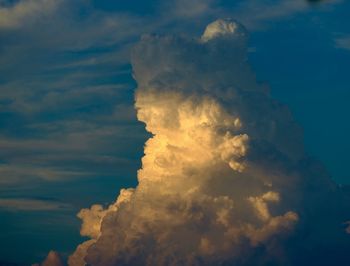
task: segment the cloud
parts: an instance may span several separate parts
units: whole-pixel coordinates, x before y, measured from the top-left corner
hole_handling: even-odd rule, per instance
[[[241,2],[238,6],[237,10],[233,10],[235,17],[244,22],[245,26],[246,24],[250,30],[258,30],[266,28],[266,23],[285,19],[297,14],[306,12],[312,10],[309,2],[304,0],[277,0],[267,1],[249,0],[247,1]],[[326,9],[329,5],[338,4],[344,2],[341,0],[328,0],[318,4],[320,4],[320,8]]]
[[[62,1],[60,0],[22,0],[20,1],[16,1],[13,5],[3,6],[0,5],[0,29],[9,29],[18,28],[31,23],[39,19],[47,19],[51,13],[53,13]]]
[[[66,210],[71,208],[71,206],[67,204],[48,200],[28,199],[18,198],[14,199],[10,198],[0,198],[0,209],[6,210],[9,211],[43,211]]]
[[[57,121],[45,123],[34,123],[27,127],[27,132],[31,131],[31,138],[27,139],[17,138],[2,135],[0,140],[1,154],[4,158],[0,165],[0,183],[2,187],[13,186],[24,186],[38,182],[66,182],[73,181],[79,178],[89,178],[93,176],[113,175],[116,171],[129,168],[134,164],[135,148],[144,141],[145,133],[141,131],[142,127],[133,121],[135,113],[123,113],[128,108],[116,106],[115,110],[111,109],[111,114],[92,117],[85,120],[79,119]],[[125,144],[119,142],[122,138]],[[115,125],[116,121],[122,125]]]
[[[169,11],[169,13],[173,15],[175,19],[179,19],[180,18],[184,19],[188,18],[187,19],[195,17],[206,16],[212,13],[213,13],[215,7],[218,3],[214,0],[187,0],[189,1],[183,0],[174,0],[170,1],[166,2],[168,3],[163,4],[163,8]]]
[[[346,222],[347,227],[346,230],[347,233],[350,234],[350,221],[348,222]]]
[[[124,144],[112,145],[117,142],[116,135],[126,140],[121,131],[140,132],[133,108],[130,67],[125,65],[128,52],[128,46],[132,38],[154,26],[151,22],[132,14],[105,12],[93,9],[89,1],[70,1],[31,0],[21,1],[1,2],[0,21],[0,87],[1,91],[0,102],[0,119],[2,126],[0,130],[1,155],[5,158],[0,165],[0,183],[8,185],[16,184],[21,185],[37,180],[55,181],[60,180],[73,180],[79,177],[105,174],[116,165],[132,165],[133,159],[121,154]],[[127,140],[132,138],[130,146],[134,148],[143,134],[128,134]],[[94,166],[94,170],[87,173],[85,166]],[[82,9],[86,14],[80,17]],[[120,146],[119,151],[111,149]],[[63,162],[70,165],[68,170]],[[105,170],[101,171],[105,162]]]
[[[84,176],[88,176],[92,174],[91,172],[84,172],[75,170],[65,170],[58,167],[46,166],[39,165],[35,166],[29,163],[25,164],[15,163],[9,163],[0,165],[0,183],[2,186],[19,185],[25,185],[34,181],[62,181],[77,178]]]
[[[139,123],[136,122],[132,96],[133,85],[130,81],[130,69],[128,65],[130,47],[142,32],[197,32],[201,26],[212,18],[238,15],[252,30],[259,29],[269,21],[277,21],[309,9],[305,6],[299,10],[296,3],[281,1],[242,1],[223,7],[225,1],[182,1],[154,1],[155,13],[134,12],[135,7],[129,10],[105,10],[93,8],[92,1],[41,0],[15,1],[1,1],[0,22],[0,125],[0,153],[2,158],[0,166],[0,176],[1,190],[11,193],[34,186],[43,191],[59,182],[66,182],[64,187],[69,188],[78,178],[98,181],[106,176],[112,177],[125,175],[129,177],[132,170],[139,165],[136,160],[146,135]],[[239,169],[241,157],[236,157],[231,160],[231,165]],[[234,156],[228,152],[222,154],[228,161]],[[81,190],[85,197],[90,197],[92,192]],[[203,240],[204,246],[210,246],[207,241]],[[222,151],[229,148],[222,145]],[[56,191],[62,188],[57,186]]]
[[[64,266],[64,263],[63,263],[61,258],[59,254],[55,251],[50,251],[47,256],[45,260],[40,264],[34,264],[31,266]]]
[[[316,255],[320,258],[316,264],[324,266],[324,256],[341,259],[348,258],[349,239],[341,224],[349,218],[348,209],[343,190],[334,184],[323,167],[305,154],[301,130],[286,107],[271,98],[266,87],[256,82],[255,76],[247,62],[247,35],[244,27],[234,20],[219,20],[209,25],[201,38],[151,35],[144,36],[133,51],[132,60],[134,75],[138,85],[135,104],[138,119],[145,123],[146,130],[152,134],[145,146],[142,168],[138,172],[138,186],[134,189],[122,189],[115,203],[106,208],[100,205],[94,205],[89,209],[83,209],[77,216],[83,220],[81,234],[92,238],[78,246],[76,252],[69,258],[69,265],[266,265],[309,265],[309,261]],[[333,255],[319,250],[331,251],[334,246],[340,246],[344,253]]]
[[[338,38],[335,39],[335,43],[336,47],[341,49],[350,50],[350,36],[346,36]]]
[[[72,1],[31,0],[27,1],[2,2],[0,21],[4,24],[0,28],[1,41],[0,48],[0,88],[2,92],[0,96],[0,112],[4,121],[8,121],[0,130],[2,153],[4,157],[22,161],[18,166],[9,159],[1,168],[10,176],[6,169],[12,168],[12,173],[18,173],[17,177],[11,174],[11,180],[18,182],[25,179],[22,169],[27,168],[31,174],[48,172],[47,181],[53,176],[70,176],[64,174],[72,171],[52,165],[30,165],[22,160],[26,157],[30,160],[38,158],[37,152],[47,152],[46,157],[76,158],[79,149],[92,153],[88,145],[94,142],[100,142],[96,137],[104,137],[111,140],[108,146],[112,146],[113,135],[102,135],[103,130],[114,132],[120,136],[125,129],[124,123],[133,124],[131,132],[139,131],[140,125],[135,122],[135,114],[131,111],[132,107],[130,76],[126,67],[130,45],[142,32],[163,31],[171,30],[176,31],[187,30],[195,33],[198,25],[212,17],[239,13],[241,18],[249,24],[247,20],[258,16],[259,22],[283,16],[296,11],[295,6],[304,6],[300,3],[284,1],[270,5],[266,3],[250,1],[237,5],[228,12],[220,7],[220,1],[187,1],[177,0],[161,4],[155,16],[143,16],[130,12],[109,12],[94,9],[85,1]],[[69,134],[67,127],[72,120],[96,120],[95,125],[91,125],[79,133]],[[38,123],[49,120],[52,127],[50,133],[45,128],[41,133],[49,133],[40,140],[33,132],[37,133],[40,129],[32,130]],[[127,114],[124,120],[111,128],[111,120],[105,117],[115,117],[121,114]],[[14,159],[14,155],[9,146],[15,146],[18,157]],[[95,157],[79,154],[83,159]],[[34,155],[27,155],[27,151],[36,151]],[[90,127],[104,128],[98,132]],[[67,126],[62,126],[62,121],[66,121]],[[85,16],[79,16],[82,9]],[[20,138],[13,138],[20,132]],[[145,136],[140,134],[137,140]],[[45,156],[41,155],[42,159],[46,162]],[[87,171],[81,171],[83,177]],[[67,149],[64,156],[62,150]],[[102,120],[108,125],[102,125]],[[60,143],[55,140],[58,136]]]

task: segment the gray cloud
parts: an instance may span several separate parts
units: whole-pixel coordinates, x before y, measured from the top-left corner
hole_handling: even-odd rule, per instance
[[[5,5],[7,1],[3,3],[0,2],[0,29],[12,29],[19,28],[26,25],[30,24],[38,20],[42,19],[47,20],[51,14],[55,12],[59,5],[63,1],[59,0],[30,0],[24,1],[22,0],[9,5]]]
[[[311,10],[308,1],[302,0],[286,0],[278,1],[280,0],[267,1],[250,0],[242,2],[239,6],[237,10],[233,10],[233,12],[237,18],[243,22],[251,30],[258,30],[265,29],[270,21],[271,22],[287,19],[297,14],[307,12]],[[322,10],[327,10],[328,7],[335,4],[339,4],[343,2],[342,0],[328,0],[320,7],[324,9]]]
[[[350,36],[342,36],[344,37],[339,37],[335,39],[335,45],[336,47],[341,49],[350,50]]]
[[[3,135],[0,145],[1,149],[0,153],[5,159],[0,165],[0,182],[2,185],[27,184],[34,181],[67,181],[85,177],[90,177],[95,175],[110,174],[120,169],[128,168],[133,162],[132,150],[130,150],[130,154],[124,150],[127,148],[136,147],[137,143],[141,144],[146,135],[141,131],[141,125],[130,122],[134,113],[124,113],[127,107],[122,106],[123,112],[121,113],[117,106],[111,115],[98,117],[89,121],[79,120],[67,120],[45,123],[32,124],[28,129],[32,131],[35,137],[36,131],[41,133],[34,138],[26,139],[11,138]],[[117,121],[121,125],[114,125]],[[123,139],[123,143],[119,142]],[[89,167],[92,169],[85,169]]]
[[[103,12],[92,9],[89,3],[81,1],[51,1],[31,0],[12,3],[1,3],[1,15],[0,37],[2,41],[0,45],[0,87],[1,91],[0,102],[0,119],[3,126],[0,131],[1,161],[1,181],[2,185],[27,184],[36,180],[57,181],[102,174],[96,174],[94,170],[87,173],[85,166],[100,165],[97,169],[101,170],[103,163],[109,169],[115,169],[114,162],[122,168],[132,162],[133,158],[126,158],[129,154],[123,154],[122,149],[127,144],[117,144],[121,139],[130,141],[133,148],[143,137],[144,133],[138,134],[141,125],[136,122],[135,113],[132,107],[132,90],[130,70],[125,64],[128,53],[127,49],[130,40],[151,26],[142,19],[132,14]],[[87,17],[79,18],[79,11],[83,9],[87,12]],[[134,132],[126,137],[123,131]]]
[[[25,198],[0,198],[0,209],[8,211],[47,211],[68,210],[72,207],[68,204],[50,200],[44,200]]]

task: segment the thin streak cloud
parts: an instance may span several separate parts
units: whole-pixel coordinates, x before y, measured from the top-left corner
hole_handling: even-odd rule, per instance
[[[49,200],[44,200],[25,198],[0,198],[0,209],[8,211],[46,211],[69,210],[73,207],[72,206],[68,204]]]
[[[62,1],[60,0],[21,0],[13,4],[5,5],[0,2],[0,30],[7,29],[15,29],[33,23],[38,20],[42,19],[47,20],[51,14],[54,13]]]

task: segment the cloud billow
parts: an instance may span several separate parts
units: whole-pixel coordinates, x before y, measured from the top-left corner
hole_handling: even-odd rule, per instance
[[[316,265],[328,265],[329,260],[336,259],[341,262],[349,260],[350,237],[344,226],[350,215],[345,192],[333,182],[321,164],[309,158],[304,152],[302,131],[295,122],[287,107],[272,99],[266,86],[258,83],[247,61],[247,33],[243,26],[233,20],[228,19],[214,21],[209,25],[201,38],[190,38],[170,36],[145,35],[133,50],[132,61],[134,76],[138,85],[135,96],[138,119],[145,123],[146,129],[152,136],[145,145],[142,167],[138,172],[139,185],[135,188],[123,189],[115,202],[105,209],[100,205],[94,205],[89,209],[83,209],[78,215],[83,222],[80,234],[92,238],[78,246],[75,252],[69,259],[69,265],[212,265],[305,265],[317,261]]]

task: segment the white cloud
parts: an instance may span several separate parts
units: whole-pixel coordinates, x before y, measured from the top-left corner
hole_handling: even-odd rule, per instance
[[[254,248],[264,246],[268,252],[260,256],[272,258],[279,263],[288,261],[289,257],[275,257],[274,245],[283,250],[284,238],[293,233],[293,228],[309,222],[305,216],[324,215],[314,211],[322,202],[317,200],[334,190],[334,186],[321,167],[314,172],[314,162],[299,168],[297,164],[305,159],[300,131],[287,110],[272,100],[264,87],[256,83],[254,76],[246,62],[246,40],[242,30],[217,33],[205,42],[172,37],[145,36],[135,50],[133,56],[134,75],[138,83],[135,106],[139,120],[144,122],[148,131],[154,136],[146,142],[142,166],[138,173],[139,184],[135,190],[122,191],[116,202],[106,209],[99,205],[80,211],[79,216],[83,221],[81,234],[93,239],[80,245],[69,261],[71,265],[84,265],[84,260],[93,265],[141,264],[146,265],[218,265],[224,263],[237,263],[246,259],[251,264],[260,259]],[[309,200],[300,200],[300,195],[309,195]],[[319,189],[308,190],[311,184]],[[339,222],[342,217],[333,217]],[[330,231],[339,229],[330,227]],[[298,250],[298,245],[291,248]]]
[[[242,27],[237,27],[238,23],[237,22],[233,20],[229,22],[220,19],[209,25],[206,29],[201,38],[201,40],[205,42],[218,37],[228,35],[238,36],[240,35],[245,36],[246,32],[244,28]],[[238,32],[238,31],[242,31],[243,32]]]
[[[153,139],[148,142],[147,150],[160,147],[156,152],[164,152],[164,157],[151,152],[143,159],[153,167],[144,167],[139,176],[146,179],[166,166],[173,171],[178,170],[177,159],[185,155],[184,165],[191,164],[190,155],[194,154],[202,164],[218,160],[239,176],[233,185],[247,185],[241,175],[259,176],[264,192],[258,184],[251,195],[246,191],[242,192],[247,198],[245,204],[257,220],[264,212],[264,225],[260,227],[249,226],[227,232],[232,237],[242,233],[254,244],[267,241],[275,233],[281,231],[291,231],[298,218],[298,212],[285,203],[290,201],[290,195],[283,190],[289,184],[282,169],[266,170],[271,164],[284,168],[285,163],[276,159],[281,154],[294,162],[303,157],[300,134],[288,112],[273,111],[281,107],[268,100],[265,107],[264,88],[256,88],[254,76],[246,62],[245,54],[241,53],[245,40],[209,47],[198,46],[195,42],[181,40],[176,47],[176,39],[169,37],[168,42],[155,38],[149,38],[149,46],[156,45],[162,57],[155,63],[150,55],[146,66],[141,62],[143,75],[138,77],[140,84],[144,78],[168,88],[168,82],[181,91],[178,95],[163,93],[164,97],[148,92],[138,99],[140,120],[147,122],[148,130],[166,127],[173,122],[174,109],[180,106],[178,115],[193,114],[186,123],[190,126],[176,137],[167,132],[161,132]],[[125,63],[129,51],[128,44],[142,32],[151,32],[166,28],[176,20],[189,19],[191,25],[200,24],[200,19],[232,14],[219,8],[215,1],[174,1],[171,6],[150,17],[141,17],[109,12],[95,11],[81,19],[76,19],[74,14],[54,14],[58,6],[52,1],[19,1],[15,6],[0,8],[0,30],[21,29],[24,34],[19,37],[32,36],[24,42],[4,46],[0,59],[0,67],[4,76],[15,73],[16,84],[1,84],[3,102],[9,101],[10,110],[25,115],[39,114],[69,106],[83,106],[99,97],[119,100],[113,86],[93,88],[80,85],[83,80],[95,75],[97,80],[105,80],[104,74],[95,74],[96,68],[108,63],[112,65]],[[29,175],[45,180],[53,180],[89,174],[85,171],[71,171],[50,165],[61,161],[80,159],[92,164],[96,161],[107,161],[113,164],[125,165],[127,159],[104,155],[103,148],[125,144],[124,137],[132,135],[131,143],[135,143],[134,127],[114,126],[98,124],[80,126],[68,120],[65,126],[60,126],[60,122],[39,127],[51,126],[50,135],[44,139],[20,140],[3,138],[0,144],[7,152],[6,158],[13,156],[13,148],[20,153],[15,163],[0,167],[1,180],[21,182]],[[306,11],[308,7],[303,1],[276,1],[275,5],[265,4],[261,1],[245,1],[234,13],[252,28],[258,28],[267,21],[273,21]],[[64,72],[61,79],[52,81],[51,76],[37,76],[41,71],[49,69],[52,62],[42,59],[67,51],[81,52],[91,47],[119,47],[97,56],[88,54],[81,60],[82,64],[75,65],[76,58],[53,62],[57,65],[73,66],[68,74]],[[216,212],[217,205],[222,204],[226,207],[215,213],[217,223],[224,227],[230,226],[232,219],[228,210],[237,207],[237,201],[233,204],[220,196],[216,198],[212,196],[208,199],[199,198],[191,206],[185,198],[183,205],[174,203],[175,207],[196,208],[207,201],[209,207],[202,212]],[[80,248],[76,258],[81,263],[88,247],[94,243],[101,223],[107,213],[115,213],[117,210],[105,210],[100,206],[81,215],[84,221],[95,225],[92,233],[82,230],[82,234],[95,238]],[[204,254],[212,254],[216,252],[210,235],[197,238],[198,250]],[[186,131],[190,129],[193,139],[198,138],[197,146],[189,151],[174,144],[175,140],[184,139],[183,146],[190,145]],[[127,112],[129,122],[134,119],[130,105],[118,106],[111,117],[122,116]],[[271,192],[279,194],[280,200],[263,202],[264,195]],[[212,125],[196,125],[193,121],[206,116]],[[27,158],[34,165],[29,166],[22,155],[34,150],[40,152]],[[91,72],[81,73],[76,70],[89,64],[95,69]],[[191,93],[205,94],[209,97],[198,100],[197,95],[185,101]],[[215,53],[215,49],[226,51],[225,45],[239,52]],[[45,81],[37,84],[23,77],[30,76]],[[162,126],[153,123],[154,117],[161,117]],[[105,117],[91,115],[90,119],[96,121]],[[261,156],[261,152],[267,161],[253,161]],[[215,155],[207,151],[218,147]],[[232,132],[221,136],[220,130]],[[265,146],[265,142],[274,144],[271,151],[269,145]],[[181,209],[188,216],[192,215],[190,211]],[[240,88],[248,88],[247,92],[241,93]],[[224,66],[220,66],[219,62],[229,62]],[[36,99],[36,94],[42,95],[42,99]],[[221,125],[220,119],[229,121]],[[203,144],[207,145],[205,149],[198,147]],[[140,62],[136,62],[133,67],[137,68]],[[164,70],[168,69],[172,71],[171,75]],[[152,55],[158,55],[156,48]],[[184,58],[194,59],[192,63]],[[187,169],[190,176],[193,169]],[[67,6],[74,2],[64,2]],[[255,145],[258,138],[259,149]],[[49,165],[41,167],[42,162]],[[154,103],[154,109],[148,107]],[[168,116],[161,116],[166,111]],[[106,141],[101,146],[101,139]],[[168,16],[161,17],[162,12]],[[177,53],[183,52],[180,58]],[[71,90],[79,85],[79,89]],[[30,27],[36,22],[36,27]],[[341,1],[328,1],[334,3]]]
[[[132,60],[135,78],[138,84],[135,104],[138,119],[143,122],[152,136],[146,143],[141,168],[138,172],[138,186],[134,189],[122,190],[116,202],[105,209],[100,205],[94,205],[89,209],[84,209],[77,215],[84,221],[80,233],[93,239],[80,245],[68,261],[71,266],[88,265],[220,265],[225,264],[254,265],[266,258],[282,265],[291,263],[293,256],[302,248],[298,240],[298,245],[291,244],[284,250],[285,241],[291,234],[294,238],[315,221],[321,220],[326,210],[337,208],[336,194],[340,193],[324,170],[304,154],[301,131],[286,108],[270,98],[265,87],[256,82],[246,58],[247,49],[245,32],[241,25],[231,20],[219,23],[229,23],[224,28],[233,28],[229,24],[233,22],[237,31],[220,31],[221,34],[213,34],[207,40],[172,37],[144,36],[134,50]],[[322,221],[329,232],[338,232],[339,228],[333,225],[342,222],[343,216],[334,216],[331,221]],[[335,205],[324,206],[322,198],[331,197]],[[323,232],[317,232],[311,238],[324,238]],[[317,246],[318,240],[306,244]],[[208,27],[215,27],[216,22]]]

